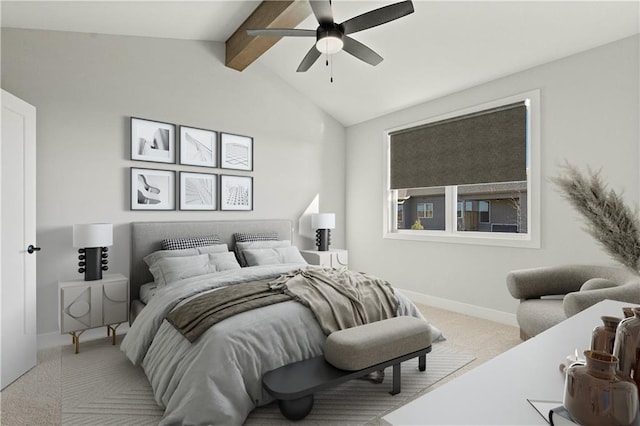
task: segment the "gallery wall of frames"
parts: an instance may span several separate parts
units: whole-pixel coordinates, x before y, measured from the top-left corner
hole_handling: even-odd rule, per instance
[[[210,211],[214,210],[229,211],[253,211],[253,177],[224,172],[212,173],[207,169],[253,172],[253,138],[245,136],[188,126],[160,122],[131,116],[130,127],[131,160],[190,166],[189,171],[163,169],[159,163],[157,167],[131,167],[131,204],[131,210],[161,210]],[[202,171],[191,171],[192,166],[201,167]]]

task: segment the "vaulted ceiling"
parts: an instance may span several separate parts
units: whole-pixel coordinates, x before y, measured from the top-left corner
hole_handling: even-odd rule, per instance
[[[296,73],[298,65],[313,43],[314,39],[294,37],[272,40],[251,41],[241,35],[247,47],[240,46],[237,68],[256,66],[265,67],[282,78],[346,126],[361,122],[401,109],[623,38],[640,33],[640,4],[636,1],[509,1],[418,1],[414,2],[415,13],[384,25],[354,34],[354,38],[370,47],[383,57],[384,61],[375,67],[364,63],[343,52],[333,55],[328,67],[321,59],[306,73]],[[2,27],[27,28],[226,42],[255,10],[259,10],[249,25],[282,26],[315,29],[318,24],[306,5],[294,4],[288,15],[262,16],[259,1],[77,1],[1,1]],[[335,21],[340,22],[365,12],[395,2],[332,0]]]

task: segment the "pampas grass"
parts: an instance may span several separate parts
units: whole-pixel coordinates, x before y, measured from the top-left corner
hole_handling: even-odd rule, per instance
[[[581,173],[576,167],[566,163],[563,167],[564,173],[557,177],[551,178],[571,205],[583,215],[586,225],[585,230],[598,241],[613,258],[629,268],[638,271],[640,267],[640,223],[638,219],[638,209],[631,210],[624,202],[621,196],[611,189],[603,182],[599,172],[588,169],[586,174]]]

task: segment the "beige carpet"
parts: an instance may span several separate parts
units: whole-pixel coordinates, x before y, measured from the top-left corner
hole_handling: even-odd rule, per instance
[[[118,425],[157,424],[162,412],[154,403],[149,385],[141,370],[131,365],[117,349],[106,338],[82,343],[80,355],[73,354],[71,345],[39,351],[38,365],[1,393],[0,420],[1,425],[97,425]],[[408,362],[403,365],[402,393],[393,397],[388,394],[391,384],[374,385],[364,381],[349,381],[342,386],[356,386],[357,390],[347,389],[345,393],[365,394],[361,387],[368,387],[372,395],[365,395],[367,399],[383,398],[387,401],[401,398],[408,400],[422,394],[519,343],[517,328],[429,307],[420,307],[426,316],[446,333],[448,342],[434,345],[434,352],[427,356],[427,374],[420,373]],[[328,419],[334,417],[333,424],[344,424],[347,419],[346,414],[330,414],[338,406],[336,400],[345,401],[343,397],[335,397],[331,392],[341,392],[337,387],[322,396],[318,395],[312,412],[306,423],[329,424],[313,416],[321,415]],[[276,406],[273,404],[254,411],[247,424],[283,424]],[[460,365],[467,364],[452,374],[445,372],[441,380],[429,369],[442,370],[436,355],[441,351],[445,358],[461,356]],[[357,424],[377,424],[380,416],[397,406],[371,402],[381,406],[374,412],[353,420]],[[350,400],[348,412],[359,412]],[[469,363],[468,357],[473,353],[477,359]],[[418,382],[404,376],[413,374]],[[392,378],[388,369],[387,380]],[[372,419],[368,423],[364,417]]]

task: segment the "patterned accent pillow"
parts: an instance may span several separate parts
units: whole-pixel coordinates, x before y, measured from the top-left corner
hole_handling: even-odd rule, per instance
[[[215,235],[210,236],[194,237],[183,238],[165,239],[162,242],[162,250],[176,250],[192,248],[212,245],[220,243],[220,238]]]
[[[263,241],[274,241],[279,239],[277,233],[273,232],[267,233],[234,233],[235,242],[242,242]]]

